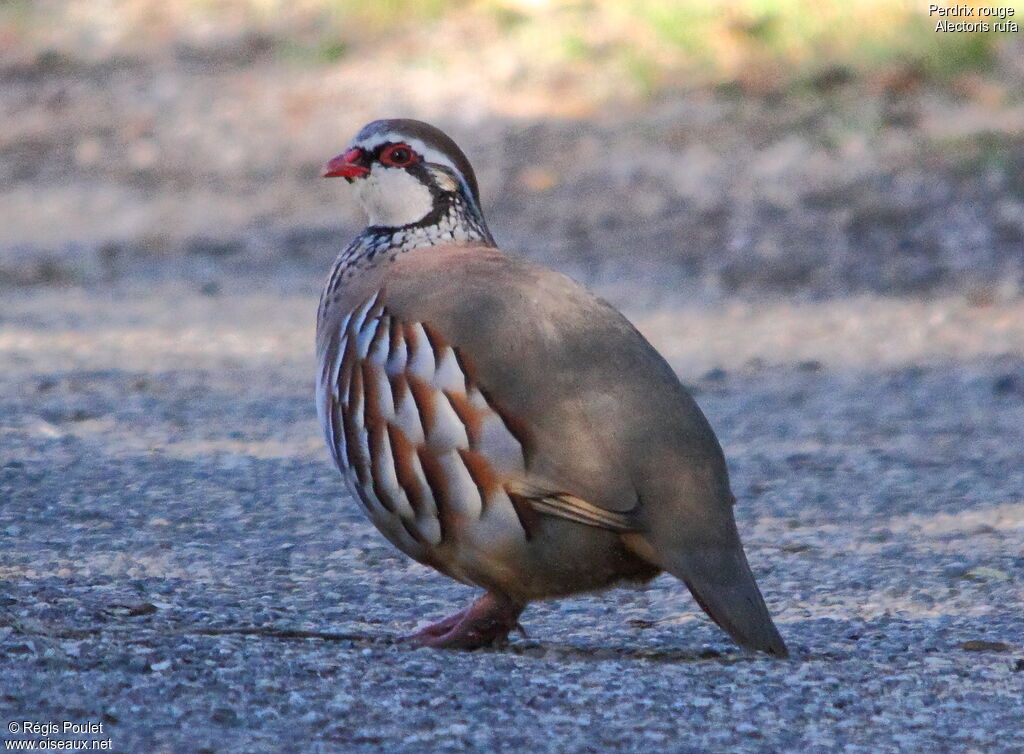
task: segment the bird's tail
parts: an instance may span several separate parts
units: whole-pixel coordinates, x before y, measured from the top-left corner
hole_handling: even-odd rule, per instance
[[[788,650],[772,619],[752,573],[741,545],[737,542],[735,546],[685,548],[682,552],[675,548],[669,553],[662,553],[662,567],[685,583],[700,606],[738,645],[748,649],[761,651],[779,657],[788,657]]]

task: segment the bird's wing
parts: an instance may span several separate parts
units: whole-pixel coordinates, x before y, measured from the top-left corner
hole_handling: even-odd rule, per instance
[[[709,488],[696,507],[722,509],[731,518],[727,473],[721,450],[707,421],[667,363],[619,312],[568,278],[517,256],[492,248],[454,246],[416,250],[403,255],[390,266],[382,286],[382,301],[389,314],[404,323],[418,323],[452,349],[468,383],[478,390],[519,444],[524,462],[519,492],[545,513],[618,530],[635,529],[645,491],[657,475],[672,477],[675,466],[695,470]]]

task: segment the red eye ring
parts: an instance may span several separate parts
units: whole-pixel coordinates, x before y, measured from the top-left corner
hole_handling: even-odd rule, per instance
[[[407,144],[401,143],[386,146],[382,151],[380,157],[380,161],[384,166],[400,167],[404,167],[412,164],[418,160],[418,155]]]

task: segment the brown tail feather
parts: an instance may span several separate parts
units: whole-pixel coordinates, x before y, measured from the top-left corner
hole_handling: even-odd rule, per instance
[[[747,562],[741,546],[727,548],[704,548],[682,553],[674,553],[662,558],[663,567],[685,583],[702,609],[739,645],[748,649],[761,651],[779,657],[788,657],[788,650],[773,622]]]

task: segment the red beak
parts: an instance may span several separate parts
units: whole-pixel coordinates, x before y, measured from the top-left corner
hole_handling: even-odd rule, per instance
[[[363,156],[362,150],[354,148],[329,160],[324,167],[321,173],[322,177],[343,177],[349,179],[359,178],[368,174],[371,170],[360,163]]]

